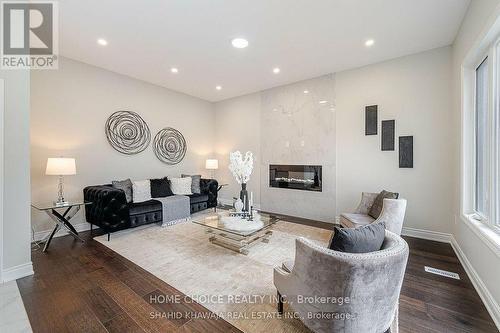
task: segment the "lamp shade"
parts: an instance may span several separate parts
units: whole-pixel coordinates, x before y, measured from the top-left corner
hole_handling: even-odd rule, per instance
[[[68,175],[76,175],[76,163],[74,158],[48,158],[47,162],[46,171],[46,175],[55,175],[59,176]]]
[[[206,169],[208,169],[213,170],[218,169],[218,160],[216,159],[207,159],[206,162]]]

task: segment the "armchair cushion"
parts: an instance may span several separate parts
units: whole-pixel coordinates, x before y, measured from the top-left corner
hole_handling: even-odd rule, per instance
[[[337,227],[334,228],[334,234],[329,245],[329,249],[341,252],[354,253],[368,253],[380,250],[384,241],[385,235],[385,226],[384,221],[380,223],[374,223],[354,229],[341,229]]]
[[[365,225],[371,224],[371,223],[376,220],[374,219],[370,216],[365,214],[349,213],[344,213],[340,215],[341,221],[341,225],[342,225],[349,228],[356,228]]]
[[[398,199],[399,195],[399,193],[389,192],[384,190],[378,194],[373,203],[368,214],[369,215],[375,219],[377,219],[380,215],[382,211],[383,205],[383,200],[386,199]]]

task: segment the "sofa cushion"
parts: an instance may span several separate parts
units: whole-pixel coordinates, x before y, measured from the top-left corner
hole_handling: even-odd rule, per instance
[[[150,181],[148,180],[142,180],[140,181],[133,181],[133,201],[134,203],[147,201],[151,200],[151,196]]]
[[[112,181],[112,187],[116,189],[123,190],[125,193],[127,203],[133,202],[132,201],[132,182],[129,178],[125,180],[119,181]]]
[[[373,204],[369,211],[368,215],[369,215],[375,219],[377,219],[380,215],[382,211],[383,205],[383,200],[386,199],[398,199],[399,195],[399,193],[390,192],[383,190],[383,191],[379,193],[375,199]]]
[[[130,215],[144,214],[156,211],[162,211],[162,207],[161,202],[160,202],[156,200],[149,200],[142,202],[129,204],[129,207]]]
[[[150,180],[151,188],[151,197],[154,198],[165,197],[174,195],[171,190],[169,181],[167,177],[159,179],[152,179]]]
[[[169,179],[172,192],[176,195],[189,195],[193,194],[191,190],[192,177],[186,177],[184,178],[173,178]]]
[[[202,175],[190,175],[182,174],[181,176],[182,178],[191,177],[192,179],[191,188],[191,192],[194,194],[200,194],[201,192],[200,184],[201,176]]]
[[[349,213],[343,213],[340,217],[341,221],[340,221],[343,226],[350,228],[355,228],[372,223],[375,219],[368,215],[363,214]]]
[[[191,204],[203,202],[208,201],[208,195],[204,194],[191,194],[193,195],[189,195],[190,201]]]
[[[333,232],[335,232],[329,245],[329,249],[342,252],[353,253],[367,253],[381,250],[385,236],[385,225],[383,221],[379,223],[374,223],[354,229],[350,228],[342,228],[335,227]]]

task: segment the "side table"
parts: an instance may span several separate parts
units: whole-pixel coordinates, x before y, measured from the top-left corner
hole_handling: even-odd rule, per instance
[[[58,205],[54,203],[46,204],[32,204],[31,206],[35,209],[40,211],[44,211],[51,219],[55,224],[54,228],[49,235],[44,238],[41,242],[45,243],[44,245],[43,252],[46,252],[54,235],[62,228],[64,228],[76,239],[84,243],[84,240],[79,236],[77,231],[69,221],[75,216],[82,206],[88,205],[93,203],[86,201],[78,201],[74,202],[70,202],[66,204],[62,205]],[[64,211],[62,214],[57,210],[64,209]]]

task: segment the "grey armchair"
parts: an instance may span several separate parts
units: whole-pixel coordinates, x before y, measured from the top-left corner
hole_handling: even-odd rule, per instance
[[[297,238],[296,244],[295,262],[285,262],[282,267],[274,268],[274,284],[278,292],[286,301],[293,311],[297,312],[304,324],[314,332],[369,333],[398,332],[398,301],[408,258],[408,245],[401,237],[387,230],[381,251],[359,254],[344,253],[331,250],[304,238]],[[319,299],[309,298],[314,297],[331,297],[326,303]],[[277,309],[282,312],[283,306],[280,301]]]
[[[356,209],[354,213],[344,213],[340,215],[340,224],[347,228],[356,228],[365,225],[384,221],[385,223],[386,229],[400,235],[402,230],[407,203],[406,199],[384,199],[382,211],[379,217],[375,219],[368,214],[373,203],[378,194],[379,193],[373,193],[363,192],[362,195],[361,201]]]

